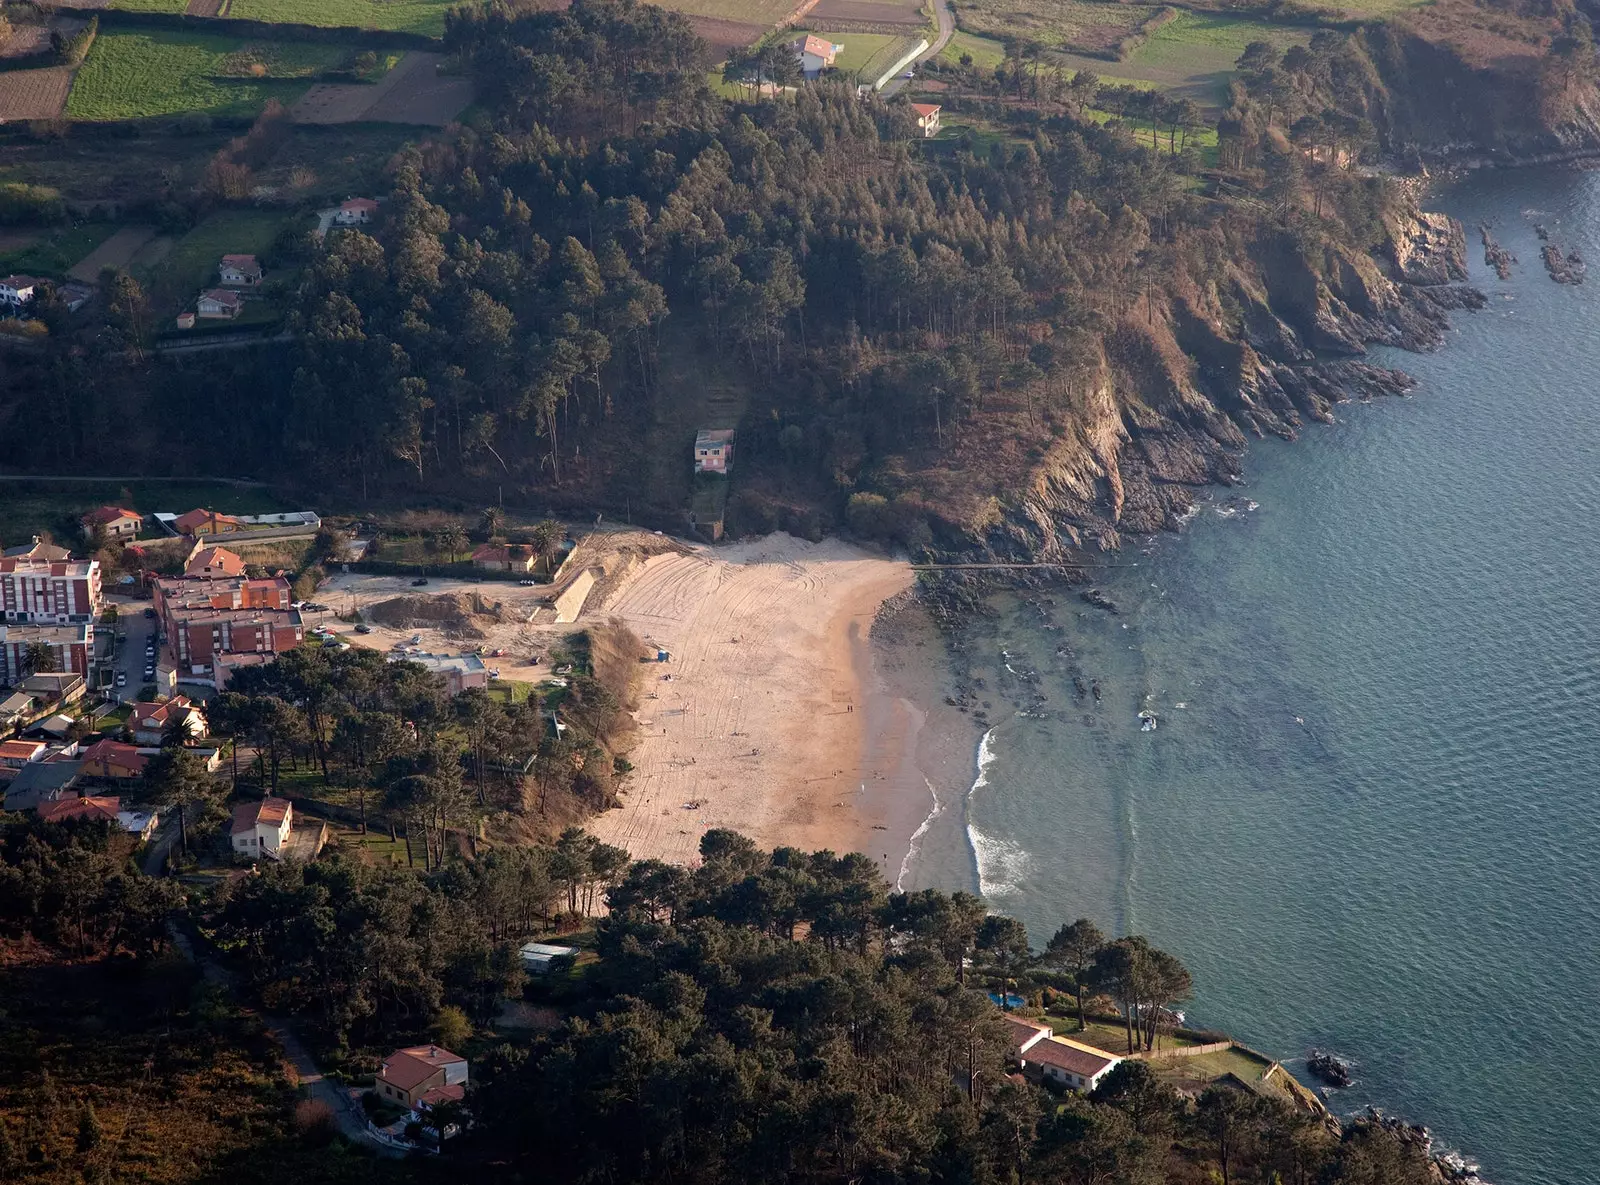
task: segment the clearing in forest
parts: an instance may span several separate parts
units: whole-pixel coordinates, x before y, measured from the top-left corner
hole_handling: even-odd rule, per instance
[[[68,117],[91,120],[118,120],[157,117],[192,112],[236,116],[257,114],[270,98],[289,106],[308,89],[314,76],[343,67],[350,55],[349,47],[299,42],[256,41],[176,31],[108,30],[99,34],[76,78],[66,104]]]
[[[359,121],[401,123],[441,127],[453,121],[472,100],[475,91],[469,77],[439,74],[439,66],[445,61],[441,54],[412,52],[405,54],[378,84],[324,83],[312,87],[290,110],[291,119],[302,124],[332,124]]]

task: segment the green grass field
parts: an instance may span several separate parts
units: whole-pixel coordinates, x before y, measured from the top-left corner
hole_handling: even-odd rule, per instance
[[[282,23],[296,23],[320,26],[344,26],[413,32],[431,36],[443,35],[445,14],[455,0],[289,0],[232,0],[224,12],[227,17]]]
[[[1155,128],[1150,120],[1125,117],[1095,108],[1088,108],[1083,113],[1084,118],[1100,124],[1105,124],[1120,118],[1133,133],[1136,141],[1143,146],[1152,148],[1163,153],[1169,151],[1168,127],[1164,125]],[[1215,127],[1208,126],[1203,128],[1191,130],[1183,140],[1184,147],[1196,149],[1202,162],[1209,166],[1216,164],[1218,139]],[[1156,134],[1152,143],[1152,134],[1153,129]]]
[[[1096,2],[1092,0],[973,0],[961,6],[959,18],[962,30],[997,40],[1033,40],[1047,46],[1093,53],[1108,52],[1119,41],[1160,10],[1158,6]]]
[[[212,214],[177,241],[166,257],[139,278],[144,284],[156,310],[163,314],[191,307],[198,291],[216,284],[218,263],[223,254],[260,254],[267,250],[289,218],[282,212],[257,210],[223,209]]]
[[[690,15],[745,24],[774,26],[785,18],[796,8],[792,0],[662,0],[660,7]]]
[[[900,40],[896,35],[863,33],[823,33],[819,35],[845,48],[835,56],[835,68],[843,74],[855,74],[888,46]]]
[[[111,0],[108,7],[124,11],[181,14],[186,11],[187,0]]]
[[[13,272],[55,277],[60,276],[98,246],[116,230],[115,224],[100,222],[85,222],[70,226],[53,228],[31,244],[8,251],[0,251],[0,274]]]
[[[293,42],[248,42],[232,38],[176,32],[119,30],[103,32],[96,40],[75,81],[67,103],[68,117],[92,120],[119,120],[165,116],[197,111],[220,115],[253,115],[271,98],[290,105],[309,87],[312,76],[342,66],[350,51],[344,47]]]
[[[853,71],[861,82],[871,82],[893,66],[917,45],[918,37],[906,35],[888,37]]]
[[[971,57],[973,67],[990,71],[1005,60],[1005,46],[999,41],[958,30],[937,57],[940,63],[954,66],[959,64],[964,54]]]

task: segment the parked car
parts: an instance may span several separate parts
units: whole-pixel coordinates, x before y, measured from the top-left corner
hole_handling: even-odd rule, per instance
[[[424,576],[425,577],[419,577],[411,581],[411,585],[415,587],[428,585],[429,581],[428,578]]]
[[[411,645],[420,645],[422,642],[422,637],[419,632],[418,634],[413,634],[409,641]]]
[[[143,616],[148,619],[154,619],[156,615],[154,609],[150,607],[146,607],[143,611]]]
[[[372,627],[364,623],[358,623],[355,627],[355,632],[362,634],[369,634],[373,632]]]
[[[537,586],[538,582],[535,580],[530,578],[528,579],[523,579],[519,581],[519,585],[525,587],[532,587]]]
[[[126,672],[117,672],[115,679],[115,685],[120,688],[126,686],[127,682],[127,676]]]

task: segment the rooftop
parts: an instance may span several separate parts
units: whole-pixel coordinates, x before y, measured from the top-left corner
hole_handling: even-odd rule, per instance
[[[92,635],[92,622],[80,622],[65,625],[20,623],[0,623],[0,643],[8,642],[26,644],[32,642],[43,642],[54,645],[67,645],[88,644]]]
[[[252,831],[259,825],[280,826],[290,811],[291,804],[288,800],[270,797],[258,801],[238,803],[234,808],[230,834],[239,834]]]
[[[37,813],[40,819],[50,822],[60,822],[72,819],[86,818],[117,822],[120,810],[120,799],[116,797],[64,797],[39,804]]]
[[[102,506],[85,514],[80,521],[86,525],[103,524],[107,525],[131,518],[137,519],[141,517],[137,512],[114,506]]]
[[[385,1058],[379,1076],[385,1081],[403,1090],[409,1090],[419,1085],[445,1066],[465,1062],[463,1057],[436,1045],[425,1045],[400,1049]]]
[[[211,576],[220,575],[230,577],[242,576],[245,571],[245,563],[236,553],[218,546],[207,546],[196,552],[185,565],[185,576]]]
[[[913,103],[909,105],[917,114],[926,118],[937,113],[941,110],[940,106],[935,104],[917,103]]]
[[[1050,1037],[1039,1041],[1028,1049],[1022,1056],[1028,1062],[1036,1064],[1054,1066],[1086,1078],[1091,1078],[1116,1064],[1120,1058],[1059,1037]]]

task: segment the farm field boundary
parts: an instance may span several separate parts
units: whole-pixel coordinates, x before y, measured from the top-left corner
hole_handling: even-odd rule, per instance
[[[227,37],[245,40],[257,38],[279,41],[308,41],[378,48],[437,50],[440,42],[433,37],[407,31],[332,25],[324,26],[300,23],[278,23],[260,20],[205,16],[177,13],[104,9],[99,13],[103,29],[135,28],[158,29]]]

